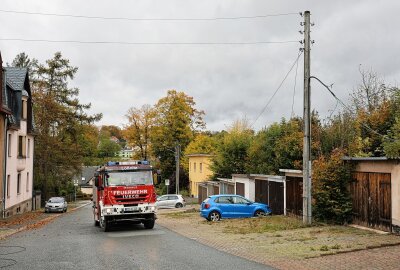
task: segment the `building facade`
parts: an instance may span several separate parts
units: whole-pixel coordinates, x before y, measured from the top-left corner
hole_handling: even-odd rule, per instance
[[[5,79],[5,88],[8,105],[12,113],[6,117],[6,134],[5,162],[4,200],[3,212],[5,217],[33,210],[32,209],[33,177],[33,161],[34,135],[32,105],[31,93],[28,72],[26,68],[4,67]]]
[[[6,139],[6,123],[7,115],[11,115],[11,111],[8,105],[6,91],[5,71],[2,65],[2,58],[0,52],[0,195],[1,201],[0,208],[1,214],[0,212],[0,217],[3,217],[4,209],[4,188],[6,179],[5,166],[5,159]]]
[[[189,154],[187,156],[189,160],[189,181],[190,193],[192,197],[198,198],[199,194],[199,184],[208,180],[209,180],[212,175],[212,172],[210,168],[211,161],[212,155],[206,154]]]

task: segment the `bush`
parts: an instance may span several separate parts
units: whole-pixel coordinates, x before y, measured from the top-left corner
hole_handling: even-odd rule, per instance
[[[344,156],[344,151],[336,149],[337,150],[333,150],[328,160],[323,156],[314,162],[313,175],[313,214],[316,219],[326,222],[331,222],[341,224],[347,223],[351,220],[352,208],[351,198],[349,193],[348,186],[351,179],[351,167],[343,162],[341,158]]]

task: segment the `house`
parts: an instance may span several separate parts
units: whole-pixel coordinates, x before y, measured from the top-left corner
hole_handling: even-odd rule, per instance
[[[116,152],[116,156],[120,157],[122,159],[132,159],[135,153],[134,149],[129,147],[126,147],[122,149],[117,153]]]
[[[5,67],[3,75],[5,82],[5,89],[8,106],[12,113],[6,117],[6,166],[5,189],[3,211],[5,217],[32,210],[33,178],[33,161],[34,139],[34,130],[31,92],[27,68]]]
[[[5,194],[4,189],[6,176],[5,169],[5,153],[4,149],[6,148],[6,136],[5,138],[6,122],[7,116],[11,114],[11,111],[8,105],[6,91],[6,87],[5,70],[3,70],[1,52],[0,55],[0,147],[1,151],[0,152],[0,195],[1,201],[0,208],[1,214],[0,212],[0,217],[4,217],[4,208]]]
[[[83,194],[92,195],[93,193],[93,184],[95,171],[98,169],[98,166],[82,166],[82,169],[81,174],[73,176],[73,181],[74,183],[78,183],[78,186]]]
[[[211,161],[212,155],[208,154],[203,154],[192,154],[186,155],[189,160],[189,183],[190,193],[192,197],[198,198],[199,194],[199,184],[208,180],[212,176],[212,172],[210,168]]]
[[[352,199],[353,211],[353,223],[382,230],[400,233],[400,158],[391,159],[386,157],[361,157],[357,158],[351,157],[344,157],[344,160],[353,164],[354,168],[352,175],[352,181],[350,184],[350,191]]]

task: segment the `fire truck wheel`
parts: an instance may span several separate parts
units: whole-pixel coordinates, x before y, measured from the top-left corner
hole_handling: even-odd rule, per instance
[[[109,221],[105,218],[101,218],[100,221],[100,226],[103,230],[104,232],[108,232],[110,229],[110,225]]]
[[[148,220],[143,222],[143,224],[146,229],[153,229],[153,228],[155,224],[155,219],[151,219],[153,220]]]

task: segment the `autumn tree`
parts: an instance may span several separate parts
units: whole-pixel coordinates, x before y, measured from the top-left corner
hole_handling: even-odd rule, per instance
[[[175,146],[179,144],[182,151],[184,151],[193,138],[195,131],[201,130],[206,127],[203,118],[204,112],[196,109],[194,99],[183,92],[179,92],[175,90],[169,90],[166,97],[160,99],[154,107],[152,114],[153,121],[150,136],[152,147],[152,154],[159,159],[163,178],[169,177],[171,181],[171,185],[170,188],[173,188],[175,184],[174,179],[175,174],[174,170],[175,164]],[[187,178],[185,181],[181,181],[182,185],[187,182]]]
[[[144,160],[148,160],[149,156],[150,142],[150,134],[152,126],[154,114],[150,105],[146,104],[139,108],[130,108],[126,116],[128,119],[128,124],[123,131],[123,135],[127,142],[130,146],[138,148],[140,152],[140,158]]]
[[[100,119],[101,115],[90,116],[85,111],[92,106],[89,104],[81,104],[78,99],[79,89],[69,87],[69,81],[73,79],[79,68],[71,66],[68,59],[63,58],[60,52],[57,52],[52,59],[47,60],[45,64],[37,64],[31,66],[33,72],[37,77],[32,82],[33,97],[34,105],[35,125],[37,134],[35,138],[35,153],[34,166],[35,186],[43,191],[43,197],[47,198],[50,192],[60,193],[60,190],[66,187],[73,175],[80,171],[83,157],[82,148],[79,142],[79,138],[84,129],[83,125],[91,124],[95,121]],[[19,54],[13,63],[17,65],[27,65],[32,62],[27,56]]]

